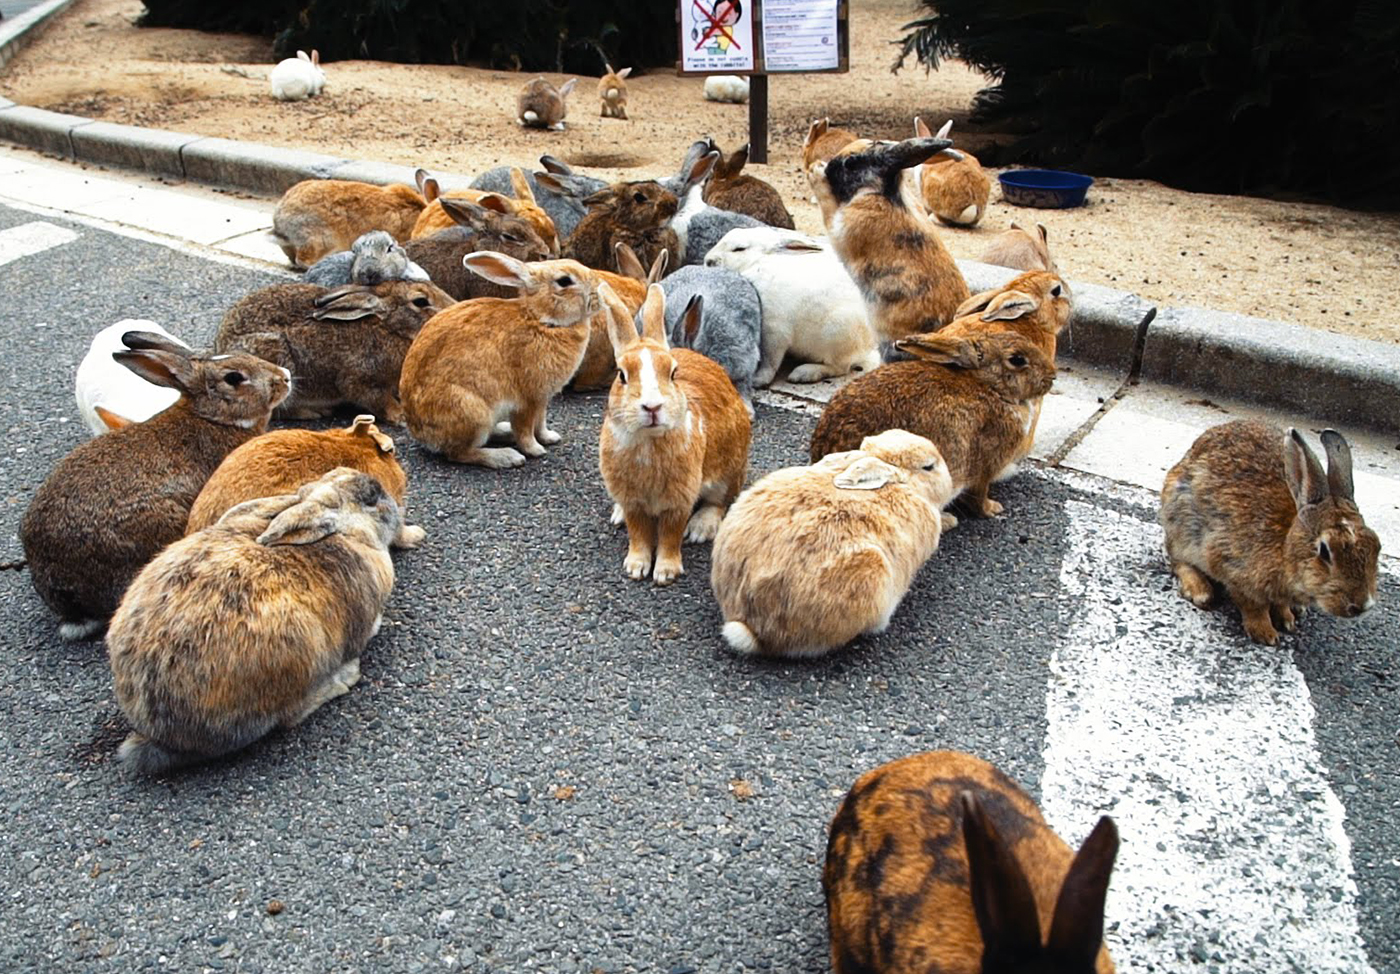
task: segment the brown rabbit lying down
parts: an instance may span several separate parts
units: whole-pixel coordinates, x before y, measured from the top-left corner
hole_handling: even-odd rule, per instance
[[[204,484],[230,451],[265,430],[272,411],[288,394],[290,379],[287,370],[248,354],[203,356],[163,335],[132,330],[121,337],[130,351],[117,352],[112,357],[151,383],[180,390],[179,400],[147,421],[128,425],[82,444],[60,461],[34,496],[19,529],[35,590],[60,619],[60,634],[67,639],[88,638],[101,630],[139,569],[160,550],[183,535],[190,508]]]
[[[938,972],[942,974],[1113,974],[1115,967],[1103,940],[1105,900],[1119,841],[1114,821],[1104,815],[1075,854],[1046,824],[1038,807],[1014,782],[990,764],[969,754],[943,751],[909,755],[858,777],[831,824],[823,877],[834,974],[881,972]]]
[[[365,233],[376,230],[388,231],[400,244],[409,239],[418,216],[426,204],[418,190],[405,184],[382,186],[346,180],[305,180],[288,189],[275,209],[273,217],[273,236],[294,267],[307,268],[326,255],[350,249],[355,240]]]
[[[185,533],[193,533],[215,523],[225,512],[246,501],[296,492],[300,487],[341,466],[373,475],[403,510],[406,501],[407,475],[395,456],[395,442],[375,426],[373,415],[357,416],[350,428],[319,431],[292,429],[270,431],[253,438],[229,454],[202,489],[191,510]],[[415,548],[426,535],[422,528],[403,524],[394,542],[396,547]]]
[[[463,262],[468,254],[480,251],[500,252],[525,262],[549,259],[551,249],[540,237],[531,223],[520,216],[477,205],[469,201],[444,198],[437,202],[456,223],[453,227],[411,241],[404,247],[410,259],[421,266],[434,283],[458,301],[482,297],[516,297],[515,289],[497,284],[471,271]]]
[[[595,269],[619,271],[614,252],[618,243],[626,243],[644,265],[649,265],[663,249],[669,253],[668,265],[673,268],[682,266],[678,237],[668,224],[677,211],[678,198],[655,180],[616,183],[587,197],[584,201],[590,211],[579,223],[564,245],[562,255]]]
[[[980,262],[1026,271],[1047,271],[1057,275],[1059,273],[1048,249],[1048,231],[1042,223],[1035,224],[1036,233],[1032,234],[1012,221],[1009,229],[993,238],[992,242],[978,258]]]
[[[1300,434],[1254,421],[1235,421],[1206,430],[1165,477],[1160,510],[1168,556],[1184,597],[1203,608],[1213,602],[1217,582],[1241,611],[1246,632],[1256,642],[1273,645],[1278,641],[1275,624],[1292,633],[1301,607],[1315,606],[1337,617],[1359,617],[1374,605],[1378,582],[1379,538],[1365,523],[1354,499],[1351,451],[1345,439],[1333,429],[1320,434],[1328,462],[1326,474]]]

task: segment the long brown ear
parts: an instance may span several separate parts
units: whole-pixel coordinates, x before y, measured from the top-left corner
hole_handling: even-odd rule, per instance
[[[682,319],[683,340],[686,347],[694,348],[694,344],[702,323],[704,300],[702,294],[696,293],[688,302],[683,312]]]
[[[641,310],[643,326],[642,337],[656,342],[669,348],[665,320],[665,299],[664,292],[658,284],[648,286],[647,295]]]
[[[983,311],[994,297],[1001,293],[1001,289],[993,289],[974,294],[962,303],[954,312],[954,318],[958,318]]]
[[[483,208],[507,215],[515,213],[515,208],[511,200],[498,194],[489,192],[481,195],[476,203]]]
[[[638,281],[646,281],[646,271],[633,249],[624,242],[619,241],[614,246],[616,261],[619,273]]]
[[[516,198],[521,201],[536,205],[538,205],[528,179],[520,168],[514,167],[510,171],[511,182]]]
[[[420,195],[426,196],[426,183],[430,176],[429,172],[425,169],[421,167],[415,170],[415,184],[419,191]]]
[[[745,167],[749,159],[750,151],[750,144],[746,143],[726,158],[724,162],[724,170],[723,175],[727,178],[737,177]],[[715,175],[719,175],[718,168]]]
[[[1036,226],[1041,243],[1048,251],[1048,230],[1043,224],[1037,223]]]
[[[486,230],[490,226],[491,218],[487,216],[484,208],[466,199],[441,198],[439,202],[446,214],[456,223],[473,230],[480,231]]]
[[[122,343],[128,348],[134,350],[158,350],[186,356],[192,355],[192,351],[189,347],[158,333],[138,330],[124,332],[121,337]]]
[[[999,293],[990,300],[985,311],[981,316],[982,321],[1015,320],[1034,312],[1039,306],[1040,302],[1033,296],[1024,292],[1013,290]]]
[[[236,505],[225,512],[215,523],[223,524],[242,517],[248,516],[270,520],[297,502],[297,494],[285,494],[249,500]]]
[[[926,123],[920,117],[916,116],[914,120],[915,133],[915,137],[922,138],[928,138],[932,137],[932,133]]]
[[[418,169],[414,175],[420,192],[426,202],[430,203],[441,197],[442,193],[439,182],[428,174],[426,170]]]
[[[1111,873],[1119,846],[1118,832],[1111,818],[1103,816],[1078,851],[1066,875],[1057,900],[1046,946],[1049,952],[1068,970],[1092,970],[1103,940],[1104,909]]]
[[[607,311],[606,317],[608,337],[613,348],[615,358],[620,359],[630,345],[639,340],[632,313],[606,282],[600,282],[596,288],[600,302]]]
[[[94,411],[108,430],[117,430],[133,424],[133,421],[110,411],[101,406],[94,406]]]
[[[1300,510],[1307,506],[1319,503],[1327,497],[1329,486],[1318,459],[1294,427],[1287,430],[1284,447],[1285,479],[1296,506]]]
[[[395,452],[395,445],[393,439],[386,434],[382,433],[375,424],[375,417],[370,414],[361,414],[356,416],[348,431],[350,435],[371,438],[375,443],[380,453],[391,454]]]
[[[334,512],[317,503],[310,501],[302,501],[289,507],[276,515],[263,533],[256,539],[259,544],[266,546],[312,544],[335,533],[337,524]]]
[[[830,118],[814,120],[810,125],[808,132],[804,142],[804,148],[810,147],[823,135],[828,131],[830,124]]]
[[[540,164],[549,173],[564,175],[573,175],[573,171],[570,166],[561,160],[554,156],[546,154],[539,157]]]
[[[963,791],[960,796],[963,819],[963,836],[968,858],[970,891],[976,917],[984,945],[983,970],[998,969],[993,956],[1034,957],[1040,953],[1042,946],[1037,909],[1030,885],[1019,863],[1001,839],[971,792]]]
[[[1354,502],[1353,466],[1351,450],[1345,438],[1338,431],[1328,428],[1320,434],[1327,461],[1327,477],[1329,490],[1334,499]]]
[[[976,369],[982,365],[984,358],[983,344],[975,339],[941,336],[935,333],[909,335],[894,342],[894,347],[919,359],[965,369]]]
[[[478,251],[463,256],[463,266],[488,280],[505,286],[528,289],[534,286],[534,279],[527,265],[516,259],[498,252]]]
[[[567,98],[576,85],[578,80],[576,77],[570,79],[561,86],[558,90],[561,98]]]
[[[617,194],[611,185],[582,199],[583,204],[592,210],[596,207],[615,206],[617,202]]]
[[[191,390],[197,371],[187,354],[180,354],[157,350],[120,350],[113,353],[112,358],[152,384],[176,389],[188,394]]]
[[[576,195],[570,187],[568,187],[553,175],[547,172],[534,172],[533,176],[537,185],[557,195],[566,196],[572,196]]]
[[[649,286],[657,283],[665,275],[669,262],[669,249],[663,249],[658,252],[646,277],[645,281]]]
[[[383,314],[385,310],[384,304],[380,297],[372,291],[355,285],[338,288],[319,297],[316,302],[316,308],[312,313],[312,318],[321,321],[354,321],[369,317]]]

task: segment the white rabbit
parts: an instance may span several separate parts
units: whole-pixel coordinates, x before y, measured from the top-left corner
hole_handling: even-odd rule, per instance
[[[273,96],[280,100],[300,100],[319,95],[324,87],[326,79],[319,62],[319,52],[313,50],[309,58],[305,51],[297,51],[297,58],[288,58],[281,61],[274,67],[269,76]]]
[[[727,267],[748,279],[759,293],[762,304],[761,359],[753,381],[758,387],[770,384],[788,352],[809,362],[793,369],[788,380],[798,383],[814,382],[855,370],[872,371],[881,361],[862,297],[853,281],[826,241],[798,232],[769,227],[731,229],[706,255],[705,265]]]
[[[706,78],[704,85],[704,97],[708,100],[721,102],[740,103],[747,102],[749,95],[749,81],[746,77],[731,75],[711,75]]]
[[[75,385],[75,397],[80,415],[95,436],[120,427],[145,421],[173,404],[180,396],[178,389],[154,385],[113,359],[113,353],[130,351],[122,341],[122,334],[134,331],[157,333],[184,347],[190,347],[154,322],[135,319],[125,319],[102,330],[94,337],[89,350],[78,367]]]

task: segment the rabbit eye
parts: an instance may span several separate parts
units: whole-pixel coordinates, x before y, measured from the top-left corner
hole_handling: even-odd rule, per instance
[[[225,374],[223,378],[228,385],[235,387],[248,380],[241,372],[231,371]]]
[[[670,373],[670,378],[673,382],[678,372],[678,363],[673,365]]]
[[[411,302],[413,306],[420,309],[428,307],[430,303],[426,297],[420,296],[413,299]]]
[[[1321,561],[1326,564],[1331,564],[1331,554],[1330,549],[1325,541],[1320,540],[1318,543],[1318,556]]]
[[[938,465],[938,459],[934,458],[923,465],[922,469],[929,471],[935,469]]]
[[[1028,364],[1028,360],[1024,355],[1017,353],[1009,357],[1009,363],[1014,367],[1018,369],[1026,367]]]
[[[635,202],[639,204],[643,204],[647,202],[647,198],[644,193],[639,192],[634,194],[633,198]]]
[[[620,383],[626,386],[627,380],[625,371],[619,370],[617,374],[617,378]]]
[[[733,247],[733,252],[743,252],[748,248],[745,246]]]
[[[504,240],[514,243],[521,243],[522,239],[516,235],[509,233],[502,233],[501,235]]]
[[[1062,286],[1057,283],[1052,289],[1050,293],[1054,297],[1060,297],[1062,293]]]
[[[556,280],[557,285],[562,288],[566,288],[572,286],[574,283],[572,277],[566,275],[561,277]]]

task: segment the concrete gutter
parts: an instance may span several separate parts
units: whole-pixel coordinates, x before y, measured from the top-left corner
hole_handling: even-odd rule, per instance
[[[4,67],[22,47],[37,36],[50,19],[70,6],[75,0],[47,0],[47,1],[9,20],[0,21],[0,68]]]

